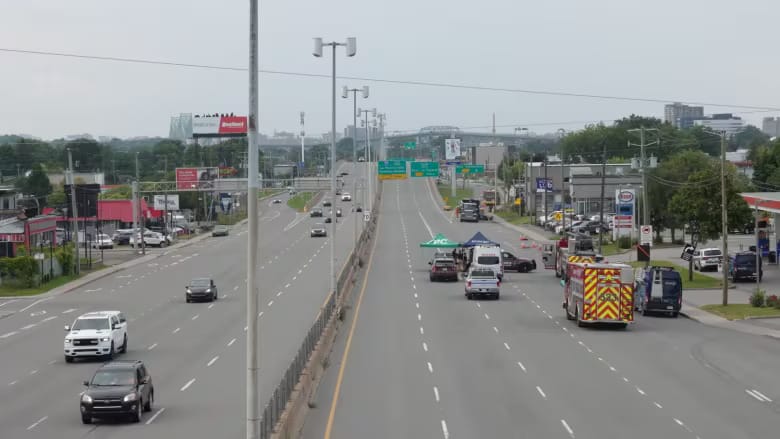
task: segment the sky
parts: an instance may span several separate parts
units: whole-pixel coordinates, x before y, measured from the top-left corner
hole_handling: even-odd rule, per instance
[[[333,41],[357,37],[357,55],[349,59],[340,47],[336,54],[338,75],[365,79],[337,79],[337,131],[352,122],[352,101],[340,98],[342,86],[371,88],[369,99],[359,98],[358,106],[387,114],[387,130],[412,132],[430,125],[451,125],[488,132],[494,112],[498,132],[512,133],[517,126],[538,133],[580,129],[587,123],[608,122],[633,113],[663,118],[663,102],[626,101],[388,83],[368,80],[418,81],[474,86],[719,104],[724,106],[705,105],[705,113],[733,112],[759,127],[762,116],[780,116],[780,112],[733,108],[737,105],[780,109],[776,26],[780,3],[774,0],[535,0],[403,0],[383,1],[331,0],[260,1],[260,66],[263,70],[330,75],[332,58],[329,52],[322,58],[312,57],[312,37]],[[117,62],[15,53],[6,50],[26,50],[164,61],[245,69],[248,64],[248,0],[136,0],[128,3],[115,0],[0,0],[0,134],[28,134],[48,139],[83,133],[115,137],[167,136],[171,116],[181,113],[248,113],[248,76],[246,72]],[[331,121],[331,83],[329,78],[273,74],[260,74],[259,131],[299,131],[299,112],[305,111],[307,136],[329,132]]]

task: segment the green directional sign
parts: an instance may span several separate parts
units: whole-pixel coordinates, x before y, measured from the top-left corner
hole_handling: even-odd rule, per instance
[[[473,174],[484,173],[484,165],[479,165],[466,164],[462,165],[457,165],[456,170],[457,174]]]
[[[437,177],[439,174],[439,166],[438,162],[418,162],[416,161],[411,163],[410,173],[412,177]]]
[[[387,161],[378,161],[378,169],[379,179],[383,180],[392,179],[407,179],[406,161],[402,160],[387,160]]]
[[[416,149],[416,143],[415,141],[411,141],[409,142],[405,142],[403,145],[404,149],[407,149],[412,150]]]

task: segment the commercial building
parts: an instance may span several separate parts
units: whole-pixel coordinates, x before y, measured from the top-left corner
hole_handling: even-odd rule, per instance
[[[664,118],[665,122],[669,123],[679,128],[690,128],[695,120],[704,118],[704,111],[702,106],[690,106],[677,102],[676,103],[664,105]]]
[[[694,126],[703,126],[715,132],[726,132],[727,135],[733,135],[740,131],[744,128],[744,122],[740,117],[736,117],[729,113],[724,113],[722,114],[714,114],[710,117],[699,119],[694,121]]]

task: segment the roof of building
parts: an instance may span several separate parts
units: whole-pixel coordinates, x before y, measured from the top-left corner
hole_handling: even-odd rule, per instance
[[[739,193],[742,197],[752,209],[757,208],[762,211],[780,214],[780,192],[748,192],[744,193]]]
[[[9,218],[4,220],[0,220],[0,234],[24,234],[24,222],[16,218]]]

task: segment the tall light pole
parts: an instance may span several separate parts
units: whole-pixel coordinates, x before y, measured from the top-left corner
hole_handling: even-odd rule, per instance
[[[370,129],[368,117],[368,114],[371,113],[372,117],[376,117],[377,113],[376,108],[364,110],[358,108],[357,112],[363,114],[364,118],[362,122],[366,129],[366,142],[364,155],[367,169],[365,179],[368,184],[368,194],[366,198],[366,202],[364,204],[364,208],[368,207],[368,212],[371,212],[372,173],[370,165],[371,161],[370,152]]]
[[[331,163],[330,167],[331,185],[331,197],[332,203],[336,203],[336,171],[335,167],[336,159],[336,50],[337,46],[346,46],[346,56],[351,57],[356,54],[356,38],[350,36],[344,43],[336,42],[330,42],[324,43],[322,38],[314,38],[313,56],[318,57],[322,57],[323,53],[323,46],[330,46],[332,49],[332,104]],[[330,289],[334,296],[338,296],[336,289],[335,254],[336,228],[336,219],[334,215],[331,225],[330,250]]]
[[[350,91],[353,95],[353,131],[352,135],[353,145],[353,158],[352,162],[353,190],[352,195],[356,198],[357,184],[356,170],[357,156],[357,127],[356,125],[358,113],[356,104],[358,91],[361,91],[364,99],[369,97],[369,86],[363,86],[362,89],[343,87],[342,91],[342,98],[348,98]],[[359,217],[354,220],[354,235],[353,239],[355,248],[357,243],[357,234]]]
[[[78,213],[76,195],[76,185],[74,175],[72,156],[70,148],[67,148],[68,156],[69,170],[68,174],[70,183],[71,195],[71,209],[72,213],[71,232],[72,237],[75,247],[75,274],[80,274],[79,236],[78,235]]]
[[[722,236],[723,258],[724,263],[722,267],[722,306],[728,306],[728,269],[729,265],[728,248],[728,225],[726,183],[726,131],[720,131],[721,143],[721,195]],[[757,276],[760,276],[759,266],[756,266]],[[757,252],[760,249],[756,248]]]
[[[260,437],[260,387],[259,374],[260,340],[258,314],[257,258],[259,237],[258,198],[259,184],[258,180],[259,166],[258,133],[258,76],[259,72],[258,57],[258,0],[250,0],[249,35],[249,81],[248,118],[248,171],[247,180],[248,184],[247,207],[248,220],[247,271],[246,291],[247,307],[246,314],[247,326],[246,349],[247,353],[246,366],[246,439],[256,439]]]
[[[301,140],[301,161],[300,165],[302,172],[305,165],[305,112],[301,111],[300,114],[300,124],[301,128],[300,132]]]
[[[563,213],[562,218],[562,230],[564,235],[566,235],[566,213],[565,203],[566,195],[564,190],[565,186],[565,169],[563,151],[561,144],[560,154],[561,164],[561,209]],[[558,135],[561,140],[565,134],[565,130],[561,128],[557,130]]]

